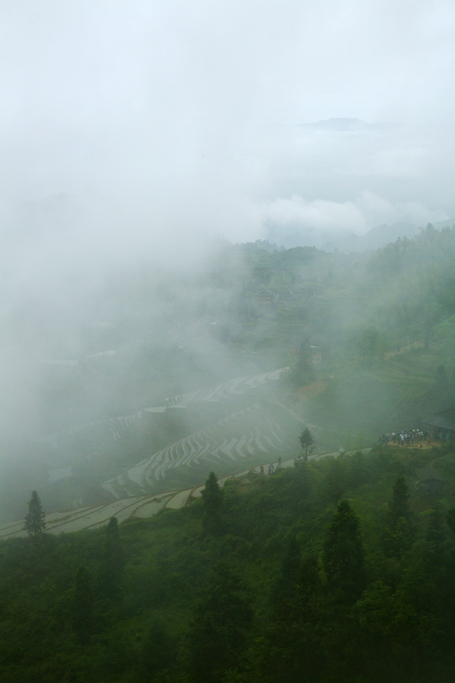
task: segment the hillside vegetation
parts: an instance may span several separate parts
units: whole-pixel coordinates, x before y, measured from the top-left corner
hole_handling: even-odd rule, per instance
[[[109,328],[109,343],[118,343],[119,353],[96,355],[96,343],[67,383],[46,378],[63,406],[76,405],[84,376],[91,378],[88,386],[113,388],[120,376],[133,387],[126,404],[140,411],[121,418],[122,396],[116,396],[116,411],[93,422],[69,428],[56,418],[51,438],[16,451],[18,457],[4,462],[2,501],[4,510],[24,511],[32,489],[38,489],[46,512],[74,505],[102,504],[117,497],[188,488],[206,480],[202,498],[190,501],[182,510],[163,510],[150,519],[130,519],[119,525],[114,517],[104,528],[58,536],[42,534],[39,521],[33,536],[0,542],[0,680],[10,683],[133,683],[137,681],[189,683],[292,683],[307,679],[315,683],[452,683],[454,670],[455,596],[452,577],[455,571],[455,452],[452,440],[441,446],[419,442],[417,447],[371,446],[382,433],[420,428],[426,416],[455,404],[455,228],[436,231],[430,226],[412,241],[404,239],[370,254],[329,254],[306,248],[271,252],[256,245],[226,245],[206,269],[184,282],[169,279],[159,287],[144,275],[115,282],[111,305],[118,300],[117,322]],[[306,424],[315,440],[315,452],[359,449],[352,455],[308,461],[298,457],[295,466],[266,476],[254,473],[228,481],[220,491],[215,477],[258,466],[270,452],[272,460],[299,456],[298,436]],[[137,339],[152,333],[147,303],[160,295],[160,337],[129,348],[126,364],[123,312],[128,312]],[[48,467],[66,467],[70,474],[52,483]],[[132,400],[137,379],[138,397]]]
[[[114,518],[104,529],[52,537],[42,533],[32,538],[3,541],[0,546],[0,680],[10,683],[92,682],[96,683],[254,681],[276,682],[309,680],[322,683],[447,682],[453,681],[455,621],[455,595],[452,578],[455,570],[455,452],[450,445],[437,448],[395,448],[383,445],[366,454],[306,462],[298,460],[295,467],[266,477],[256,475],[233,481],[220,492],[214,475],[207,480],[203,497],[179,511],[164,511],[150,520],[132,520],[119,526]]]

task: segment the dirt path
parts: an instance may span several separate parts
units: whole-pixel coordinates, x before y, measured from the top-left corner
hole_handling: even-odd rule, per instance
[[[119,522],[132,518],[149,518],[164,508],[169,509],[179,509],[185,506],[190,498],[199,498],[205,484],[178,491],[176,490],[143,496],[130,497],[114,501],[108,504],[97,506],[91,506],[68,511],[54,512],[46,515],[46,532],[52,534],[69,533],[102,526],[106,524],[112,516],[116,516]],[[25,537],[26,533],[23,528],[24,520],[0,522],[0,539],[12,537]],[[221,487],[230,479],[243,477],[253,472],[259,475],[261,465],[218,479]],[[319,460],[326,457],[336,457],[340,455],[339,451],[310,455],[309,460]],[[295,457],[281,463],[282,470],[294,466]],[[268,472],[269,462],[263,464],[264,470],[264,476],[270,476]],[[273,463],[275,473],[278,465],[276,459]],[[361,451],[368,452],[368,448]]]

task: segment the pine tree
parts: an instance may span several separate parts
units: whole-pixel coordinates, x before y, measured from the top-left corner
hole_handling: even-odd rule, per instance
[[[207,532],[216,534],[221,532],[222,526],[221,512],[223,499],[223,493],[219,486],[217,478],[214,472],[211,472],[205,483],[205,487],[202,491],[202,495],[204,510],[203,526]]]
[[[28,512],[25,518],[24,527],[24,531],[25,529],[30,537],[39,537],[44,531],[46,527],[45,516],[40,499],[36,491],[32,491],[31,499],[28,504]]]
[[[364,560],[364,550],[361,536],[359,519],[353,511],[348,501],[344,500],[338,504],[324,544],[323,555],[323,567],[327,577],[327,586],[334,596],[342,602],[353,603],[360,597],[365,583]]]
[[[307,458],[309,454],[313,451],[314,438],[311,433],[307,426],[301,434],[299,438],[302,450],[303,450],[305,458]]]

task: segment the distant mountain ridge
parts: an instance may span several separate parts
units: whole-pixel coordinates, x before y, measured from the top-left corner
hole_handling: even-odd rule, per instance
[[[323,251],[361,252],[381,248],[392,242],[405,237],[412,240],[425,226],[404,222],[398,222],[391,225],[384,223],[373,228],[363,235],[359,235],[353,232],[338,233],[322,232],[315,229],[295,226],[289,226],[285,234],[282,230],[278,234],[273,225],[269,225],[267,236],[269,242],[281,245],[287,249],[299,246],[313,246]],[[455,225],[455,218],[445,220],[432,224],[437,229],[441,229]]]
[[[358,252],[381,248],[392,242],[404,237],[411,239],[419,234],[423,227],[415,224],[399,222],[391,225],[387,224],[382,224],[373,228],[363,235],[354,234],[343,236],[326,243],[324,250],[331,251],[335,249],[346,252]],[[441,229],[455,225],[455,219],[448,219],[433,224],[436,229]]]

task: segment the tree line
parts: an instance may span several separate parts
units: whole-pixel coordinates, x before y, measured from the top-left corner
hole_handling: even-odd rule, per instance
[[[452,680],[455,598],[452,579],[455,568],[455,511],[449,502],[455,489],[455,455],[448,446],[433,450],[405,449],[381,446],[370,452],[314,461],[298,458],[294,468],[282,469],[267,477],[254,474],[228,482],[221,489],[214,472],[208,476],[203,495],[180,511],[165,511],[149,520],[134,519],[120,525],[114,517],[103,529],[53,536],[41,529],[39,535],[0,543],[0,679],[11,683],[27,681],[84,681],[122,683],[174,681],[178,683],[312,681],[319,683],[404,682],[438,683]],[[441,489],[428,488],[418,477],[434,462],[445,479]]]

